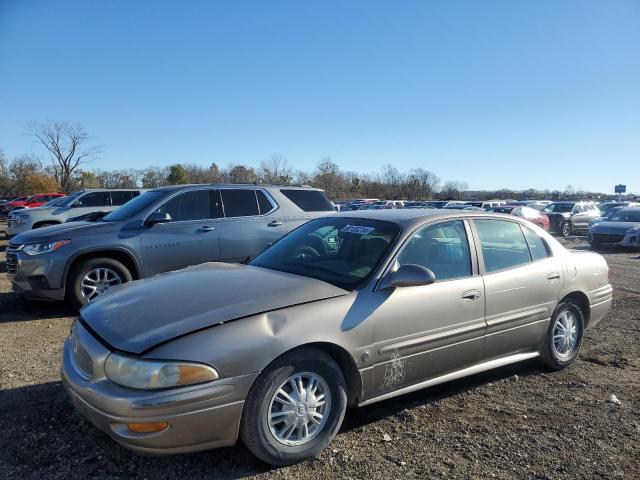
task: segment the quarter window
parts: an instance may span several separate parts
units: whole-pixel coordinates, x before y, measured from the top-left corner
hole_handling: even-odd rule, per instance
[[[489,273],[526,264],[531,262],[531,256],[528,245],[519,224],[514,222],[497,220],[474,220],[480,242],[484,260],[485,271]]]
[[[316,190],[288,189],[282,189],[279,191],[302,210],[306,212],[317,211],[333,211],[333,208],[322,191]]]
[[[218,216],[212,211],[211,190],[194,190],[181,193],[164,204],[155,211],[162,214],[169,213],[172,222],[181,221],[189,221],[215,218]]]
[[[398,258],[398,267],[407,264],[415,264],[423,266],[433,271],[437,280],[443,280],[470,276],[472,271],[469,245],[463,221],[456,220],[423,227],[412,236]]]
[[[270,201],[267,198],[264,192],[260,190],[255,191],[258,202],[259,208],[259,212],[261,215],[265,214],[269,212],[274,208]]]
[[[259,215],[259,210],[255,190],[243,189],[223,189],[221,192],[222,200],[224,207],[225,217],[242,217]]]

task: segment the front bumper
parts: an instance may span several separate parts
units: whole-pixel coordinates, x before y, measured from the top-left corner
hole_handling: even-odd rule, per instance
[[[58,252],[46,253],[31,256],[15,249],[10,245],[6,252],[7,273],[15,293],[28,298],[47,300],[64,300],[65,292],[63,281],[67,257]]]
[[[110,352],[81,326],[76,324],[74,330],[80,345],[89,353],[93,366],[91,375],[87,375],[77,364],[71,337],[65,342],[61,375],[63,383],[76,410],[113,439],[124,446],[141,454],[162,455],[181,453],[234,445],[237,440],[244,399],[257,374],[248,375],[215,381],[207,384],[155,392],[130,390],[119,386],[105,378],[103,367],[104,361]],[[159,432],[149,433],[136,433],[128,430],[127,423],[147,423],[168,422],[169,427]]]
[[[17,220],[10,217],[7,221],[6,237],[11,238],[19,234],[32,229],[32,222],[29,220]]]

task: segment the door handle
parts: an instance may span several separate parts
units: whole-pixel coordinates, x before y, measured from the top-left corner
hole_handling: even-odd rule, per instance
[[[480,298],[480,293],[479,291],[474,289],[475,290],[469,290],[462,293],[461,298],[466,301],[474,301]]]
[[[283,222],[281,221],[273,220],[267,225],[270,227],[275,227],[283,225]]]
[[[199,231],[204,232],[210,232],[215,230],[215,227],[211,226],[204,226],[200,228]]]
[[[547,279],[551,281],[552,280],[556,280],[560,279],[560,273],[558,272],[551,272],[547,274]]]

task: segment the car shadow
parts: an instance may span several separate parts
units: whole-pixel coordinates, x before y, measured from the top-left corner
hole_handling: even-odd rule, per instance
[[[74,411],[59,381],[0,391],[0,411],[12,413],[0,417],[0,427],[4,433],[0,438],[0,460],[7,470],[38,472],[46,475],[46,471],[64,472],[66,478],[135,476],[141,478],[202,478],[239,479],[273,470],[273,468],[259,461],[240,443],[234,447],[173,456],[149,458],[138,455],[120,446]],[[495,382],[517,375],[522,377],[541,373],[534,362],[525,362],[451,382],[359,409],[349,409],[339,435],[395,415],[402,415],[403,411],[438,401]]]
[[[0,323],[17,322],[39,320],[76,316],[78,312],[64,302],[43,302],[28,300],[19,297],[12,292],[0,292]]]

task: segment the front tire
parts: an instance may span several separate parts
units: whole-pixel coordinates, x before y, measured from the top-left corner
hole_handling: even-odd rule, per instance
[[[246,398],[240,428],[240,437],[247,448],[262,461],[275,466],[282,466],[294,464],[319,454],[333,439],[341,426],[347,406],[346,382],[341,369],[331,356],[314,347],[291,352],[274,361],[257,379]]]
[[[570,221],[566,220],[562,223],[561,228],[561,233],[563,237],[567,238],[567,237],[571,236],[572,232],[572,226]]]
[[[105,257],[106,258],[92,258],[82,262],[74,268],[69,275],[67,287],[68,297],[75,307],[79,309],[90,301],[105,293],[113,286],[133,280],[132,275],[126,266],[114,259]]]
[[[561,370],[567,367],[573,363],[577,357],[581,346],[584,330],[584,316],[580,307],[573,300],[564,300],[556,307],[547,331],[541,353],[541,360],[548,367],[554,370]]]

